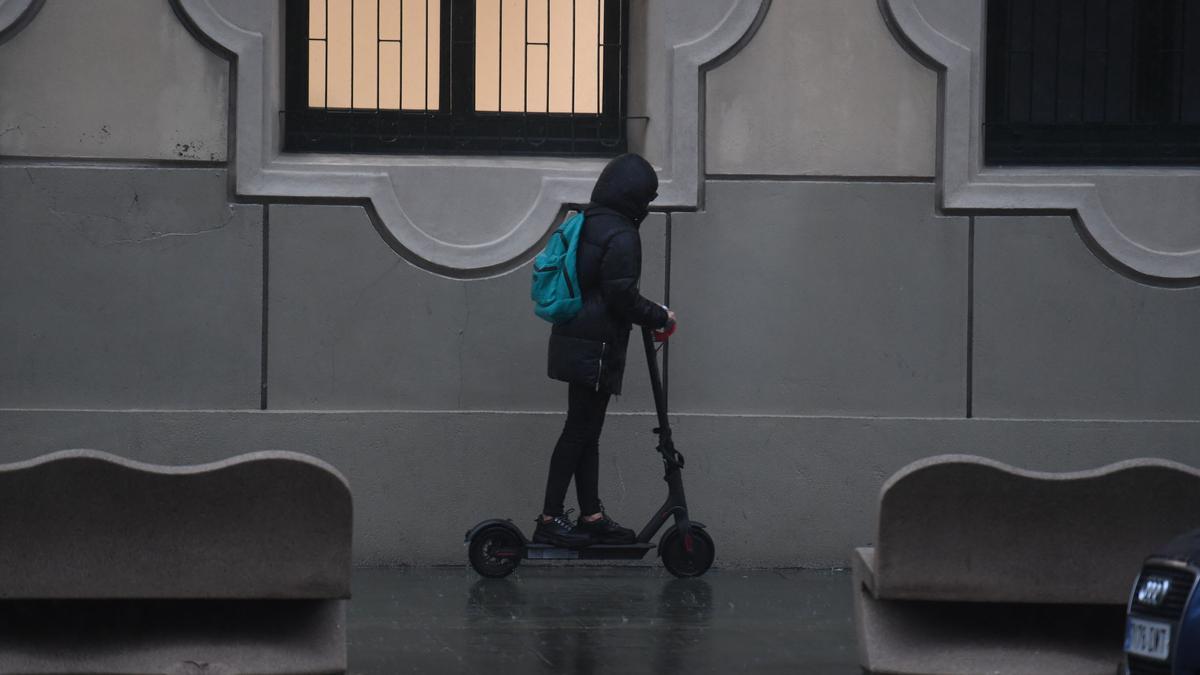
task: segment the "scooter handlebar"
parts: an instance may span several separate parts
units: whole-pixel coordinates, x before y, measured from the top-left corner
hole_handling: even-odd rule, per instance
[[[677,326],[677,322],[669,319],[667,324],[664,328],[652,331],[653,338],[655,342],[666,342],[676,330]]]

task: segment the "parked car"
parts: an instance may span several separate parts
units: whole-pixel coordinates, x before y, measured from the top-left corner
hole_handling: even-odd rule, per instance
[[[1200,672],[1200,602],[1195,592],[1200,573],[1200,529],[1175,539],[1160,551],[1147,558],[1132,591],[1128,606],[1125,645],[1125,675],[1194,675]]]

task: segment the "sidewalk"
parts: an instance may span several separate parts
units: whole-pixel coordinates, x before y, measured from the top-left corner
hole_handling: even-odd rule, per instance
[[[354,596],[349,612],[349,665],[353,675],[389,675],[397,673],[794,673],[820,675],[857,675],[849,574],[841,572],[716,570],[699,579],[677,580],[658,567],[554,567],[526,565],[506,580],[485,580],[466,569],[355,569]]]

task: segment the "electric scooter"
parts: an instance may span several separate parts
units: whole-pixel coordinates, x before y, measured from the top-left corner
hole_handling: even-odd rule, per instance
[[[704,524],[690,519],[682,483],[683,455],[675,448],[668,419],[654,341],[662,338],[643,327],[642,333],[659,426],[653,430],[659,437],[657,449],[664,464],[664,479],[668,486],[668,496],[660,509],[653,515],[632,544],[598,544],[575,548],[566,548],[531,542],[510,519],[490,519],[477,524],[466,533],[465,541],[471,566],[483,577],[500,578],[513,573],[523,559],[538,560],[635,560],[644,558],[648,552],[656,548],[651,540],[672,516],[675,521],[660,538],[657,546],[659,556],[667,570],[678,577],[693,577],[702,575],[711,567],[715,554],[714,544]]]

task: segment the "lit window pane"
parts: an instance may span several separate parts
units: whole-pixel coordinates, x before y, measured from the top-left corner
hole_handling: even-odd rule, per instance
[[[440,45],[440,2],[436,0],[403,0],[402,60],[403,70],[402,86],[403,104],[404,109],[439,109]]]
[[[327,101],[326,106],[332,108],[349,108],[351,101],[351,48],[352,44],[351,23],[352,0],[328,0],[327,15],[327,68],[326,73]],[[314,84],[310,77],[310,88]]]
[[[309,0],[309,106],[314,107],[368,109],[436,110],[440,108],[441,0]]]
[[[326,36],[325,29],[325,22],[326,0],[311,0],[309,12],[309,35],[310,39],[315,39],[324,40]]]
[[[380,26],[380,39],[394,41],[401,39],[401,0],[380,0],[379,8],[380,12],[379,20]]]
[[[487,111],[498,111],[501,61],[499,57],[499,31],[501,0],[476,0],[475,73],[476,77],[475,104],[476,110]]]
[[[353,0],[354,11],[352,16],[354,37],[352,48],[353,52],[352,70],[353,76],[353,103],[351,107],[358,108],[375,108],[377,100],[378,66],[377,56],[379,44],[377,36],[378,26],[378,0]]]
[[[326,107],[325,75],[326,43],[322,40],[309,40],[309,66],[310,80],[308,102],[309,107]]]
[[[380,42],[380,66],[379,70],[381,83],[379,107],[382,109],[397,110],[400,106],[401,52],[399,40],[394,42]]]
[[[476,79],[475,110],[493,112],[571,113],[596,114],[601,113],[603,72],[602,57],[604,0],[476,0],[475,73]]]

